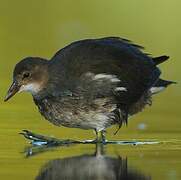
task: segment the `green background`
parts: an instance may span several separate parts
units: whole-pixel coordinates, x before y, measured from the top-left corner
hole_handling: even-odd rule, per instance
[[[86,38],[95,38],[107,36],[118,36],[129,39],[145,47],[145,52],[152,54],[153,56],[166,55],[170,56],[170,60],[160,66],[162,73],[162,78],[178,82],[178,84],[170,87],[167,90],[153,98],[153,106],[147,108],[141,113],[133,117],[131,117],[127,127],[123,127],[115,137],[113,134],[116,128],[114,127],[108,130],[108,139],[117,139],[128,140],[132,139],[149,140],[154,140],[164,142],[162,145],[147,145],[135,148],[127,146],[122,147],[114,146],[108,146],[108,152],[113,155],[115,150],[121,155],[127,156],[131,163],[143,172],[150,174],[154,180],[163,177],[170,179],[179,178],[181,167],[181,158],[179,157],[181,148],[180,140],[181,122],[180,118],[181,112],[180,103],[181,99],[180,76],[181,62],[180,58],[181,38],[181,1],[177,0],[110,0],[36,0],[29,1],[25,0],[0,0],[0,101],[0,140],[1,144],[0,151],[0,179],[10,179],[15,178],[20,180],[25,178],[32,179],[36,176],[41,166],[49,160],[61,157],[93,152],[93,146],[79,146],[71,148],[64,148],[50,152],[45,153],[29,159],[25,159],[23,153],[24,147],[29,144],[18,133],[23,129],[27,129],[44,134],[65,138],[83,139],[94,138],[94,134],[90,131],[85,131],[77,129],[61,128],[52,125],[41,117],[33,103],[31,95],[24,93],[16,95],[10,102],[4,104],[3,99],[10,84],[12,79],[12,72],[15,64],[23,58],[29,56],[37,56],[49,59],[53,56],[56,51],[73,41]],[[145,129],[139,129],[139,124],[145,124]],[[140,153],[144,154],[144,158],[140,158]],[[155,152],[161,153],[156,157]]]

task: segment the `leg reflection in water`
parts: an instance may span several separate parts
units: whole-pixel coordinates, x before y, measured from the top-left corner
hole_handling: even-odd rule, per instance
[[[151,178],[152,177],[148,176],[142,174],[138,171],[133,168],[132,167],[131,169],[127,163],[127,158],[106,156],[104,149],[104,145],[100,144],[97,144],[95,153],[91,155],[86,155],[86,154],[79,156],[70,157],[59,159],[52,160],[43,166],[36,178],[36,180],[66,180],[64,179],[71,180],[150,180]]]

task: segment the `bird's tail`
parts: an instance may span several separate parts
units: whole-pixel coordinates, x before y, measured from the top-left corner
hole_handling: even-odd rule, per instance
[[[169,56],[164,56],[166,55],[152,58],[153,62],[154,60],[155,65],[161,64],[162,63],[169,59]]]
[[[172,84],[176,84],[176,82],[164,80],[163,79],[159,79],[154,86],[150,88],[151,95],[152,94],[156,94],[162,91],[167,87]],[[154,60],[155,65],[158,65],[168,60],[169,58],[169,56],[164,55],[162,56],[152,58],[153,62]]]
[[[172,84],[176,84],[176,82],[164,80],[163,79],[159,79],[154,86],[150,88],[151,95],[152,94],[156,94],[162,91],[170,85]]]

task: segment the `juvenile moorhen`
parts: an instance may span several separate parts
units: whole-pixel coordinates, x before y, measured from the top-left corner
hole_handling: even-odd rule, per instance
[[[117,37],[106,37],[98,39],[87,39],[74,42],[57,52],[49,61],[45,59],[37,57],[28,57],[20,61],[15,67],[13,75],[13,82],[5,98],[5,102],[18,92],[27,91],[31,93],[35,103],[38,107],[41,114],[50,122],[58,126],[64,126],[73,128],[92,129],[96,131],[97,137],[96,141],[104,142],[105,138],[104,133],[106,128],[118,123],[119,127],[123,124],[127,124],[128,117],[141,111],[147,104],[151,104],[151,96],[161,91],[174,82],[160,79],[159,77],[161,73],[157,65],[167,60],[169,56],[162,56],[154,58],[142,52],[142,47],[133,43],[128,40]]]

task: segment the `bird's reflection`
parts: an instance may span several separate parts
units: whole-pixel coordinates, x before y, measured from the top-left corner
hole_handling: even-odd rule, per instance
[[[64,179],[71,180],[150,180],[151,178],[150,176],[144,175],[138,171],[134,169],[129,167],[127,163],[127,158],[120,157],[115,157],[107,156],[104,151],[104,147],[100,145],[97,145],[95,154],[90,155],[86,155],[86,154],[78,156],[70,157],[59,159],[52,160],[43,166],[36,178],[36,180],[66,180]]]

